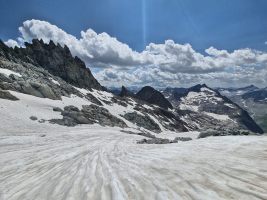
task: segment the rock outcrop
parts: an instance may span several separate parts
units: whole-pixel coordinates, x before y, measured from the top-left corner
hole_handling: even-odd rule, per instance
[[[61,113],[63,117],[62,119],[54,119],[50,120],[51,123],[55,123],[60,125],[69,126],[75,126],[79,124],[90,124],[97,123],[103,126],[112,126],[110,127],[116,126],[121,127],[123,128],[128,126],[125,123],[125,122],[114,116],[106,109],[102,107],[92,104],[90,105],[84,105],[81,110],[74,106],[68,106],[64,107],[64,109]],[[60,109],[55,109],[56,112],[60,111]]]
[[[154,121],[147,115],[142,115],[135,113],[137,112],[133,112],[131,113],[127,113],[124,115],[123,116],[125,119],[135,124],[140,127],[142,127],[148,130],[154,131],[155,132],[160,132],[161,130],[158,124]]]
[[[1,41],[0,48],[0,55],[10,60],[23,60],[23,61],[43,68],[53,75],[61,78],[67,82],[75,86],[82,88],[87,88],[104,89],[93,76],[89,68],[87,68],[84,62],[77,57],[73,57],[68,47],[66,46],[63,47],[58,44],[57,45],[51,40],[49,44],[45,44],[42,40],[32,39],[32,44],[28,43],[25,43],[25,48],[20,48],[16,47],[14,48],[9,48]]]

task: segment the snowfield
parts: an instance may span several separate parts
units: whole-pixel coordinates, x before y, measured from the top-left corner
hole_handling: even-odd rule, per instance
[[[202,139],[196,139],[198,132],[181,133],[163,132],[158,135],[163,138],[171,138],[179,136],[191,137],[195,140],[184,142],[179,142],[175,144],[137,144],[136,141],[145,138],[141,136],[121,132],[120,128],[103,127],[98,125],[85,125],[73,127],[67,127],[30,120],[29,117],[33,115],[41,119],[50,119],[54,117],[61,118],[60,114],[52,111],[53,106],[63,107],[71,104],[79,107],[84,104],[89,103],[85,99],[74,96],[70,98],[64,97],[61,101],[38,98],[23,94],[11,92],[21,100],[17,101],[0,100],[0,200],[55,200],[66,199],[70,200],[95,199],[160,199],[164,200],[171,199],[240,199],[244,200],[261,199],[267,199],[267,136],[239,136],[213,137]],[[135,131],[132,127],[125,130]]]
[[[127,134],[121,132],[116,128],[106,128],[96,126],[83,126],[72,128],[58,128],[46,134],[43,138],[41,133],[33,133],[26,135],[5,134],[1,132],[0,145],[0,186],[1,200],[22,199],[120,199],[247,199],[267,199],[267,137],[263,136],[223,137],[214,137],[175,144],[157,145],[144,145],[136,144],[136,140],[141,139],[141,136]]]

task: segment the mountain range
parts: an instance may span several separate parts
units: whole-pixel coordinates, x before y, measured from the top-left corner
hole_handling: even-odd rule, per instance
[[[27,118],[36,119],[41,124],[51,123],[66,126],[75,126],[81,124],[99,124],[103,126],[117,126],[123,128],[130,127],[140,130],[144,135],[148,132],[153,135],[167,130],[175,132],[180,131],[180,132],[214,130],[223,134],[235,134],[239,130],[244,130],[256,133],[263,133],[263,131],[251,117],[245,109],[233,100],[232,95],[222,96],[226,91],[235,95],[242,95],[242,98],[246,98],[250,93],[253,97],[253,101],[260,102],[265,101],[264,97],[265,93],[257,88],[252,86],[242,89],[243,93],[238,90],[230,89],[213,89],[204,84],[194,86],[190,88],[166,88],[162,93],[148,85],[135,92],[128,91],[124,86],[120,92],[117,90],[115,95],[111,93],[95,79],[90,70],[85,66],[84,62],[77,57],[72,56],[67,46],[63,47],[51,41],[47,44],[40,40],[35,39],[30,43],[25,43],[25,48],[10,48],[0,41],[0,98],[8,99],[11,101],[21,101],[21,94],[26,94],[35,97],[49,99],[56,101],[60,101],[63,105],[59,106],[52,101],[50,111],[60,113],[61,117],[56,118],[42,117],[37,113]],[[25,113],[29,115],[32,113]]]

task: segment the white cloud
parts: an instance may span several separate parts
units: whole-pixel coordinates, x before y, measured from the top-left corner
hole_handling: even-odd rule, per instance
[[[20,46],[17,41],[13,40],[14,39],[10,39],[5,42],[4,43],[8,46],[14,48],[15,46],[19,47]]]
[[[45,21],[35,20],[26,20],[19,29],[21,35],[18,39],[18,43],[14,40],[9,40],[5,42],[8,46],[17,46],[25,41],[29,42],[35,38],[42,39],[46,44],[51,40],[62,45],[67,45],[73,55],[79,57],[91,68],[100,68],[96,76],[103,85],[137,85],[172,86],[191,85],[205,82],[214,85],[218,85],[247,84],[256,83],[260,85],[266,85],[267,65],[267,53],[247,48],[245,49],[238,49],[231,52],[210,47],[205,50],[205,54],[195,51],[190,44],[178,44],[171,40],[167,40],[162,44],[157,44],[151,43],[141,52],[133,51],[128,45],[121,42],[106,33],[101,33],[97,34],[94,30],[90,29],[81,32],[81,37],[77,38],[54,25]]]
[[[79,57],[86,62],[89,66],[93,65],[96,67],[119,67],[126,68],[132,66],[147,64],[148,62],[143,55],[133,50],[126,44],[119,42],[116,38],[112,37],[106,33],[102,33],[98,34],[91,29],[85,31],[81,31],[81,37],[79,39],[72,35],[67,33],[61,29],[56,26],[49,23],[45,21],[35,20],[28,20],[23,23],[23,26],[19,27],[19,30],[21,34],[19,41],[24,41],[31,42],[33,38],[42,39],[46,44],[51,40],[62,45],[67,45],[72,53],[74,55]]]
[[[266,40],[264,44],[267,45],[267,41]]]

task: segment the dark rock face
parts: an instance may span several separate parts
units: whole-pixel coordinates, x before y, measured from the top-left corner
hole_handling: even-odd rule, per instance
[[[160,93],[160,92],[149,86],[145,86],[136,94],[136,98],[140,99],[141,100],[145,101],[149,103],[157,105],[165,109],[171,108],[172,109],[173,107],[171,103],[165,98],[163,94]]]
[[[260,134],[264,133],[263,129],[251,118],[247,111],[243,110],[240,106],[241,111],[239,119],[238,118],[239,123],[244,124],[248,130],[249,130],[256,133],[262,133]]]
[[[142,127],[149,130],[157,132],[160,132],[161,130],[158,124],[153,121],[149,116],[145,115],[145,116],[137,114],[138,113],[135,112],[131,113],[127,113],[123,116],[126,120],[130,121],[138,126]]]
[[[135,97],[135,94],[132,92],[128,90],[127,89],[126,87],[122,86],[121,91],[119,95],[121,97]]]
[[[5,91],[0,89],[0,98],[2,99],[6,99],[14,101],[19,100],[19,99],[10,93],[11,92]]]
[[[32,64],[43,68],[53,75],[61,78],[67,82],[75,86],[83,88],[87,88],[104,89],[93,76],[90,70],[85,66],[84,62],[77,57],[73,57],[67,46],[61,47],[59,44],[55,45],[51,40],[49,44],[45,44],[42,40],[34,39],[31,44],[29,43],[25,43],[26,48],[16,48],[14,49],[6,47],[2,42],[0,45],[0,55],[4,56],[8,59],[16,58]]]

